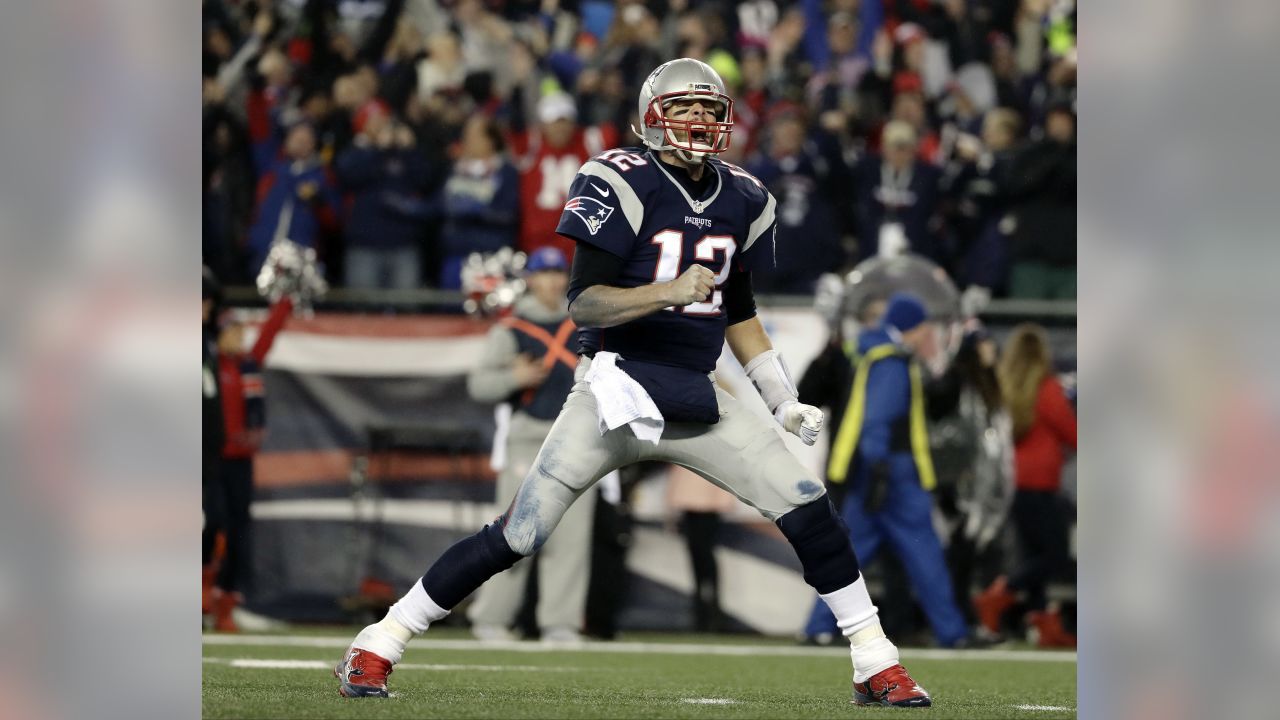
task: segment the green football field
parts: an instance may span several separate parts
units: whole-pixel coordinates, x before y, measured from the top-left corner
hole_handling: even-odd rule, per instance
[[[633,634],[612,643],[592,643],[577,649],[548,649],[535,642],[482,645],[455,631],[433,632],[413,642],[389,682],[392,698],[349,700],[339,697],[332,669],[354,633],[328,631],[324,634],[204,635],[202,716],[209,718],[592,718],[900,718],[904,715],[934,718],[1070,718],[1076,716],[1076,665],[1074,653],[1003,650],[948,651],[903,649],[902,656],[913,677],[931,692],[935,705],[930,709],[863,708],[849,704],[851,668],[847,649],[808,648],[760,638]]]

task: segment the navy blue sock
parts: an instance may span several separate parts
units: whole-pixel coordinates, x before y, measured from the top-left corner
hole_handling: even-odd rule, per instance
[[[850,540],[848,528],[836,512],[827,496],[823,495],[820,499],[794,509],[778,519],[777,524],[794,549],[802,565],[804,580],[822,594],[826,594],[850,585],[859,577],[859,565]]]
[[[422,584],[430,598],[442,608],[448,610],[452,609],[494,575],[509,568],[523,557],[511,549],[503,535],[504,518],[500,517],[477,533],[454,544],[432,565],[422,579]]]

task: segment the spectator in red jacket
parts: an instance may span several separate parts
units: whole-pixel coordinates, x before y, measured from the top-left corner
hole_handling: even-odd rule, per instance
[[[213,386],[220,399],[224,438],[216,471],[205,478],[204,497],[205,524],[203,533],[204,581],[208,588],[215,629],[230,632],[238,630],[231,613],[242,600],[239,590],[249,571],[250,509],[253,491],[253,456],[261,445],[265,428],[265,404],[262,365],[275,339],[293,308],[293,302],[285,296],[272,306],[252,348],[246,352],[244,346],[244,328],[240,323],[226,322],[219,330],[216,345],[217,384]],[[225,554],[218,565],[212,561],[218,532],[225,536]]]
[[[1070,569],[1068,527],[1059,492],[1066,448],[1077,448],[1077,420],[1060,384],[1054,376],[1046,331],[1038,325],[1025,323],[1016,327],[1009,337],[997,371],[1002,393],[1013,420],[1015,441],[1015,491],[1012,515],[1021,547],[1022,562],[1009,577],[1002,576],[973,600],[981,621],[991,632],[999,632],[1002,613],[1014,604],[1017,592],[1025,592],[1029,623],[1039,629],[1041,646],[1075,645],[1075,638],[1064,630],[1057,609],[1046,612],[1046,584],[1057,575]]]

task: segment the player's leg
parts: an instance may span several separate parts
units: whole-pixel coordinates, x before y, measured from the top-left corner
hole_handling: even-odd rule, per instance
[[[841,515],[846,526],[849,530],[855,553],[859,563],[872,563],[881,546],[884,533],[878,517],[866,512],[863,495],[855,491],[846,492]],[[820,596],[815,602],[805,629],[805,636],[812,640],[820,640],[822,635],[834,635],[840,632],[836,619],[829,606]]]
[[[479,639],[509,639],[509,630],[523,602],[531,561],[521,560],[509,569],[494,576],[480,588],[467,614],[473,626],[473,632]],[[500,504],[515,496],[523,480],[532,466],[547,434],[549,423],[539,423],[520,416],[512,417],[507,443],[507,463],[499,473],[494,494]],[[535,422],[540,428],[531,427]]]
[[[577,640],[585,610],[591,558],[591,537],[598,492],[592,489],[583,493],[565,513],[555,531],[541,548],[538,559],[539,599],[535,614],[544,641],[561,642]]]
[[[600,436],[595,403],[587,384],[581,381],[586,367],[579,366],[578,380],[507,511],[479,532],[452,545],[390,610],[383,620],[360,631],[335,673],[341,679],[340,693],[348,697],[387,696],[386,677],[411,637],[423,632],[494,575],[539,550],[574,500],[604,474],[635,458],[635,437],[623,428]]]
[[[854,701],[860,704],[891,704],[906,707],[925,707],[931,702],[927,693],[917,685],[899,663],[897,647],[886,638],[865,585],[845,524],[832,505],[818,479],[789,452],[774,425],[751,413],[731,396],[717,388],[721,414],[720,422],[709,427],[677,423],[669,425],[659,448],[645,453],[684,465],[732,493],[776,523],[797,554],[807,583],[814,587],[832,611],[843,634],[849,638],[854,669]]]
[[[968,634],[967,626],[953,596],[953,587],[941,545],[932,524],[932,498],[918,483],[909,478],[893,479],[892,493],[879,515],[889,541],[904,565],[918,601],[926,614],[938,643],[948,648],[962,641]]]

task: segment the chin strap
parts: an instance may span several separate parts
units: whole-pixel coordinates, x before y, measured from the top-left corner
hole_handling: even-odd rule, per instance
[[[649,146],[644,134],[636,128],[634,124],[630,124],[630,128],[634,135],[641,140],[641,144],[648,148],[657,152],[665,151],[671,151],[677,155],[680,159],[687,163],[694,164],[703,164],[708,153],[702,152],[689,152],[673,146],[667,145],[661,146],[656,148]]]
[[[685,162],[691,164],[702,164],[705,160],[707,153],[686,151],[679,148],[673,148],[673,152]]]

